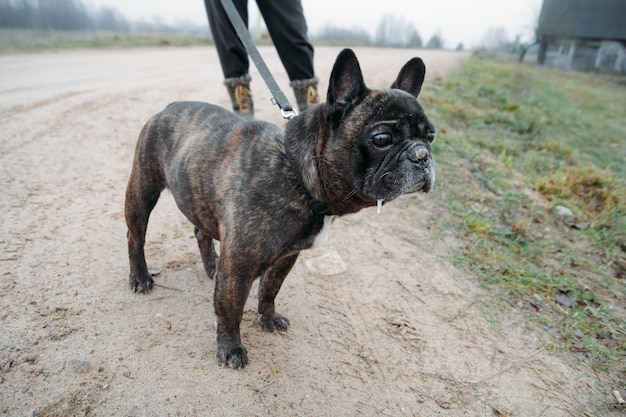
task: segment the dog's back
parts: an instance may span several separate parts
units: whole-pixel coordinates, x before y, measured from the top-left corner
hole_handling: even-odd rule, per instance
[[[219,218],[224,208],[218,209],[215,202],[228,200],[228,196],[237,193],[248,195],[254,188],[260,177],[259,173],[279,170],[287,164],[284,154],[283,129],[264,121],[248,121],[219,106],[198,102],[174,102],[151,118],[145,125],[138,140],[133,169],[127,192],[153,196],[147,200],[157,199],[161,191],[166,187],[170,189],[178,206],[188,219],[196,226],[206,228],[207,219],[213,217]],[[211,199],[207,198],[206,190],[211,190]]]

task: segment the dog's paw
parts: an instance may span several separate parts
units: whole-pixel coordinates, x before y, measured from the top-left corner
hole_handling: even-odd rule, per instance
[[[220,364],[226,364],[234,369],[241,368],[245,367],[248,363],[247,350],[242,344],[234,346],[225,346],[227,347],[218,346],[217,352],[216,356]]]
[[[154,285],[154,281],[150,275],[142,276],[135,276],[131,275],[129,279],[129,284],[132,291],[139,293],[149,293],[152,289]]]
[[[285,317],[279,314],[275,313],[273,315],[265,314],[259,314],[258,320],[264,330],[269,332],[280,331],[284,331],[288,330],[289,324],[289,320]]]

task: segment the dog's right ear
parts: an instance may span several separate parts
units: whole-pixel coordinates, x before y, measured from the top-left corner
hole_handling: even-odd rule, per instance
[[[351,49],[344,49],[338,56],[332,69],[327,96],[327,104],[329,107],[329,116],[332,122],[339,120],[346,114],[348,110],[364,97],[367,94],[368,90],[365,84],[360,66],[356,56]]]

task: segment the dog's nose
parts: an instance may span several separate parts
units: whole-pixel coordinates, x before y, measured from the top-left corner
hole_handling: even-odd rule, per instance
[[[425,148],[421,148],[417,150],[416,151],[415,153],[417,161],[419,161],[423,160],[427,158],[429,154],[427,150]]]
[[[431,156],[431,152],[430,147],[423,143],[414,143],[411,147],[406,150],[406,158],[412,162],[420,165],[427,164]]]

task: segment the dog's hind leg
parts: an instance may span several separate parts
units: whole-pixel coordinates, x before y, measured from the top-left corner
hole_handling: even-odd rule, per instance
[[[213,239],[205,233],[196,227],[194,230],[194,233],[197,239],[200,252],[205,270],[209,278],[214,279],[217,277],[217,254],[215,250]]]
[[[145,237],[150,214],[157,202],[161,192],[165,187],[165,177],[155,161],[140,161],[138,156],[136,156],[126,192],[125,215],[128,231],[127,235],[130,265],[129,285],[134,292],[146,293],[152,289],[154,282],[147,268],[144,251]],[[149,169],[152,165],[153,169]]]

